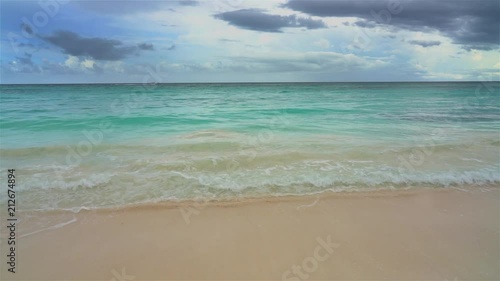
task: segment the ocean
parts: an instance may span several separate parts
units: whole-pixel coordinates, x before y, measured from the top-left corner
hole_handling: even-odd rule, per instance
[[[287,83],[245,84],[178,84],[0,85],[0,183],[7,187],[7,169],[15,169],[17,208],[23,210],[74,210],[117,207],[172,200],[209,200],[312,194],[328,191],[347,192],[417,188],[452,188],[469,185],[478,187],[500,183],[500,86],[498,82],[441,82],[437,83]],[[1,202],[6,202],[7,192],[0,192]]]

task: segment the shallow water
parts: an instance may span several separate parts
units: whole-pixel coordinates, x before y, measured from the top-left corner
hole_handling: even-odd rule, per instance
[[[97,208],[176,199],[245,197],[316,193],[327,190],[344,191],[403,188],[425,186],[443,187],[465,185],[500,184],[500,88],[498,83],[351,83],[311,84],[197,84],[162,85],[2,85],[0,108],[0,157],[1,181],[6,183],[7,169],[16,168],[18,197],[24,202],[17,208],[31,210]]]

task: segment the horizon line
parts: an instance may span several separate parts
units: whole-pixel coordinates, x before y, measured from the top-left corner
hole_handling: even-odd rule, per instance
[[[486,83],[500,83],[500,80],[490,81],[471,80],[469,81],[453,81],[441,80],[439,81],[351,81],[309,82],[304,81],[296,82],[173,82],[159,83],[153,82],[149,83],[135,82],[92,82],[84,83],[86,82],[78,83],[1,83],[0,81],[0,86],[29,85],[168,85],[191,84],[325,84],[348,83]]]

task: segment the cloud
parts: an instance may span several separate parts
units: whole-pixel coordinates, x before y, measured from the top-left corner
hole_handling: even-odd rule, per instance
[[[15,59],[11,61],[6,64],[2,63],[0,67],[2,72],[7,73],[40,73],[41,69],[32,61],[32,54],[26,52],[21,56],[17,56],[13,58]]]
[[[244,65],[254,66],[256,70],[264,70],[274,72],[328,72],[332,73],[356,71],[357,70],[374,68],[383,66],[387,63],[382,60],[375,58],[369,58],[357,56],[353,54],[345,54],[333,52],[279,52],[270,56],[266,53],[261,55],[257,55],[235,58],[233,60],[239,60]]]
[[[162,69],[168,72],[220,72],[243,73],[321,73],[350,73],[353,71],[376,69],[387,65],[386,58],[378,58],[362,57],[351,54],[345,54],[333,52],[264,52],[260,53],[254,53],[246,55],[230,56],[218,58],[217,61],[198,63],[184,63],[164,64]]]
[[[124,46],[122,42],[117,40],[93,37],[95,38],[86,38],[70,31],[58,31],[53,34],[48,36],[39,36],[45,41],[49,42],[54,45],[61,48],[65,54],[76,56],[87,56],[97,60],[106,60],[113,61],[122,59],[138,50],[137,46]]]
[[[71,56],[70,55],[64,63],[64,65],[72,69],[77,70],[98,70],[98,68],[96,62],[90,59],[85,59],[81,60],[77,57]]]
[[[498,49],[500,42],[500,2],[496,0],[470,1],[442,0],[438,1],[430,0],[406,1],[344,0],[331,1],[318,0],[290,0],[283,6],[295,10],[314,16],[329,17],[356,17],[364,20],[355,24],[359,26],[373,27],[374,23],[415,31],[428,32],[437,31],[452,39],[454,43],[462,45],[466,49]]]
[[[24,65],[29,65],[33,66],[34,65],[32,59],[32,54],[25,52],[23,56],[21,57],[16,57],[16,60],[20,63]]]
[[[429,41],[423,40],[411,40],[407,42],[413,45],[418,45],[423,47],[427,47],[438,46],[442,43],[439,41],[427,40]]]
[[[134,14],[148,12],[152,12],[165,9],[169,9],[169,7],[178,6],[191,6],[195,5],[194,1],[187,0],[183,1],[151,1],[129,0],[107,0],[103,1],[89,0],[79,0],[74,2],[84,9],[103,14],[113,14],[117,15],[124,14]]]
[[[282,28],[290,27],[294,28],[303,27],[309,29],[325,28],[326,27],[325,23],[320,20],[316,20],[309,18],[301,18],[294,15],[284,16],[268,14],[264,11],[259,9],[242,9],[233,11],[216,14],[214,17],[227,22],[232,25],[245,29],[266,32],[282,32]]]
[[[25,31],[26,33],[30,35],[34,35],[34,32],[30,25],[24,23],[22,24],[21,25],[21,30]]]
[[[153,44],[149,43],[140,43],[142,44],[138,44],[138,48],[141,50],[154,50],[154,48]]]
[[[326,49],[331,47],[331,44],[329,40],[323,38],[319,40],[312,43],[312,45],[322,48]]]
[[[178,1],[178,4],[182,6],[195,6],[199,5],[199,2],[198,1],[190,0],[181,0],[183,1]]]
[[[363,20],[359,21],[357,21],[353,24],[355,25],[363,28],[373,28],[377,26],[377,24],[378,23],[369,21]]]
[[[22,47],[35,48],[35,46],[33,44],[29,43],[18,43],[17,47]]]

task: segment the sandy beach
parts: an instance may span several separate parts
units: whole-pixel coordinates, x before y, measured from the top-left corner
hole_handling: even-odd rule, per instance
[[[2,263],[2,280],[251,280],[498,280],[500,256],[500,189],[494,186],[453,189],[428,189],[356,193],[325,193],[320,195],[224,202],[168,202],[113,210],[83,211],[76,214],[59,212],[22,213],[17,236],[17,265],[15,274],[6,272],[6,263]]]

